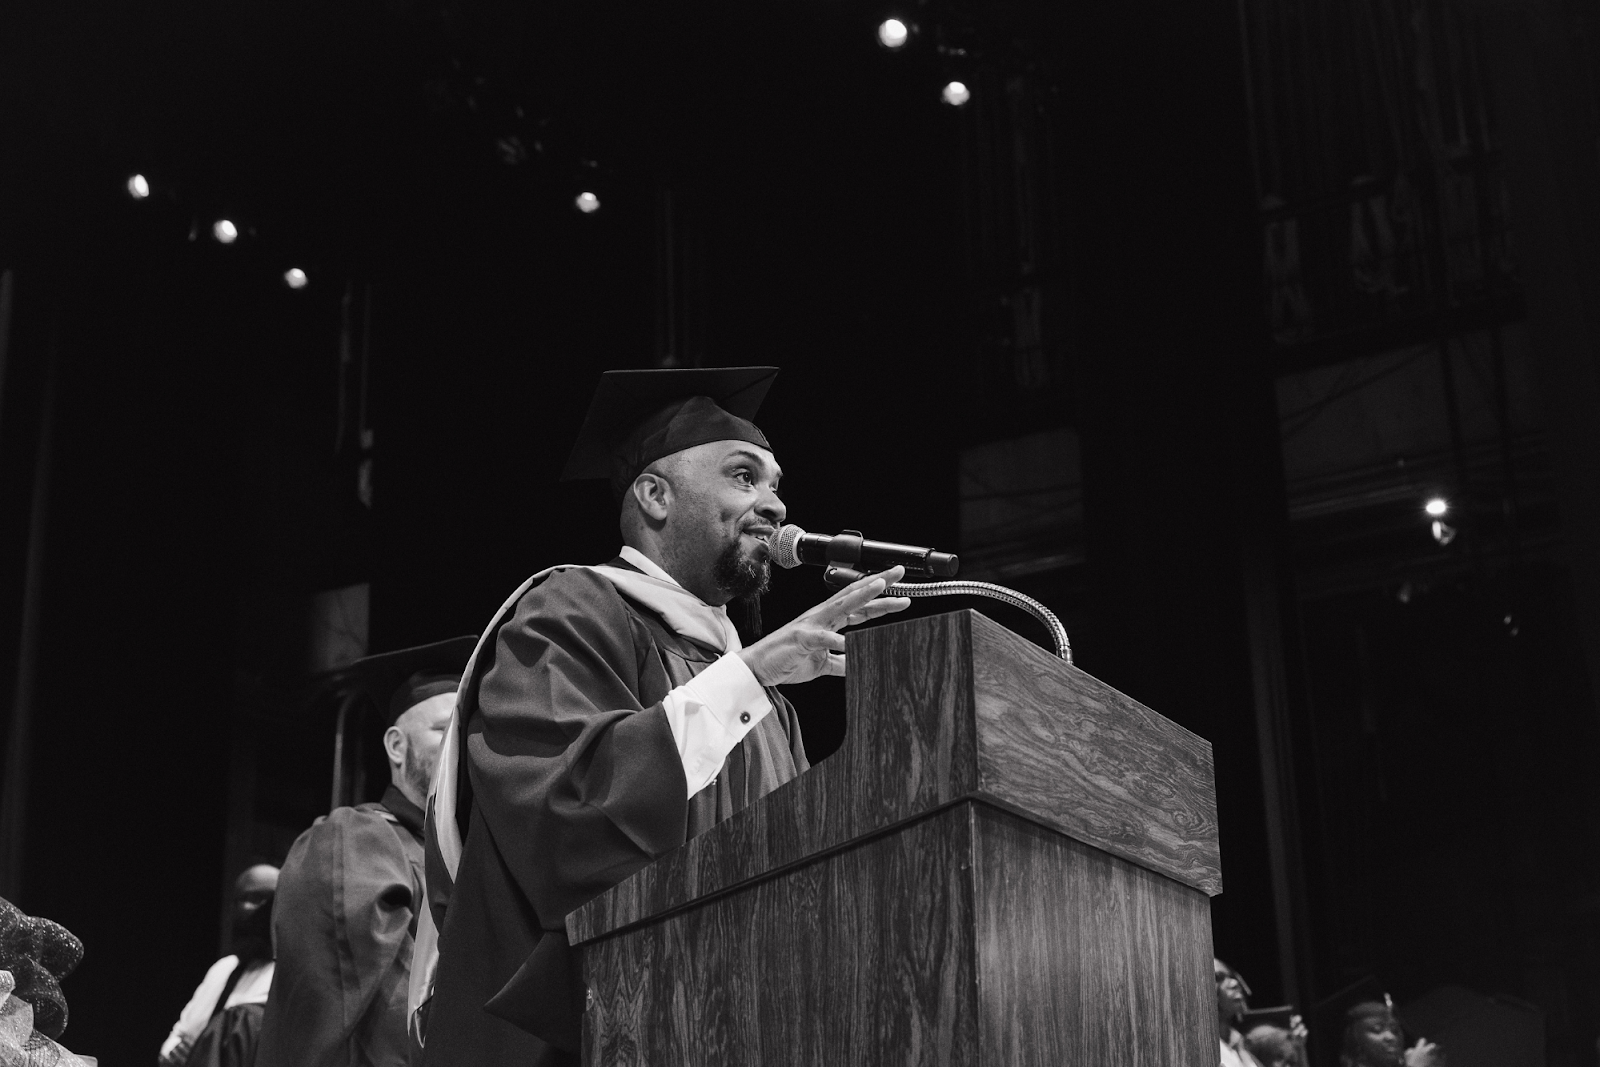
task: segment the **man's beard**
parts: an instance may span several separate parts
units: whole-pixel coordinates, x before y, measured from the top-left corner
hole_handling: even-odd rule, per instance
[[[735,541],[727,545],[715,561],[713,567],[713,577],[720,590],[730,595],[732,599],[743,601],[757,601],[768,589],[770,582],[770,564],[766,558],[757,559],[743,554],[741,542]]]
[[[730,595],[729,613],[744,642],[749,643],[762,635],[760,600],[768,589],[771,575],[770,562],[765,558],[759,559],[744,555],[740,541],[729,543],[713,564],[713,577],[719,589]]]
[[[414,750],[412,746],[408,745],[402,763],[402,778],[417,797],[426,797],[429,791],[436,761],[426,760]]]

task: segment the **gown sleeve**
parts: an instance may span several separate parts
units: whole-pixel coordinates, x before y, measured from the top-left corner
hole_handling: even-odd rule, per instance
[[[605,578],[583,568],[556,573],[526,594],[496,635],[494,659],[478,688],[476,712],[467,725],[465,747],[473,797],[510,873],[548,931],[560,930],[566,914],[685,840],[689,796],[682,761],[660,700],[671,689],[648,632]]]
[[[256,1067],[306,1067],[343,1062],[348,1042],[372,1006],[386,977],[407,945],[414,904],[413,871],[393,828],[379,813],[341,807],[299,837],[282,869],[274,904],[274,935],[277,963],[265,1017]]]

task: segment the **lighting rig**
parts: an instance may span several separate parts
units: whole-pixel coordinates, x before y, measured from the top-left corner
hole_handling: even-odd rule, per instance
[[[476,66],[454,55],[441,59],[421,85],[421,108],[426,120],[440,120],[448,131],[446,155],[470,161],[474,155],[492,170],[516,170],[536,186],[522,202],[568,210],[586,219],[600,214],[608,190],[619,182],[616,164],[602,164],[598,156],[622,158],[622,151],[595,152],[585,134],[525,103],[528,93],[479,71]],[[294,293],[329,284],[330,277],[352,273],[349,268],[336,266],[310,246],[317,242],[304,233],[305,223],[292,208],[262,206],[272,195],[259,189],[243,199],[224,201],[206,180],[172,173],[158,164],[138,169],[120,179],[136,211],[147,213],[157,226],[170,226],[175,236],[185,235],[188,243],[228,249],[235,262],[266,268],[261,272]],[[467,132],[465,156],[454,155],[463,127]]]
[[[424,108],[431,115],[467,125],[487,157],[508,168],[537,169],[559,191],[563,185],[570,209],[586,217],[601,212],[606,185],[615,183],[615,164],[602,167],[582,134],[525,104],[523,94],[454,54],[440,63],[422,85]],[[128,197],[137,204],[178,206],[188,221],[188,241],[198,244],[204,236],[222,247],[255,249],[251,258],[275,260],[271,275],[291,291],[304,291],[330,272],[316,267],[301,242],[287,239],[268,213],[204,210],[194,202],[212,198],[180,195],[179,183],[165,178],[158,170],[132,172],[123,180]],[[964,109],[973,99],[977,77],[971,45],[976,34],[951,12],[939,13],[924,2],[918,19],[906,13],[886,13],[876,25],[877,44],[886,52],[922,56],[922,74],[936,80],[938,99],[954,110]]]
[[[926,11],[927,34],[923,29],[925,23],[902,13],[887,14],[876,26],[876,35],[879,46],[888,53],[931,54],[939,86],[938,97],[944,104],[957,109],[964,107],[972,98],[973,78],[970,45],[956,43],[957,39],[965,41],[974,36],[970,30],[958,29],[960,20],[936,15],[931,9]]]

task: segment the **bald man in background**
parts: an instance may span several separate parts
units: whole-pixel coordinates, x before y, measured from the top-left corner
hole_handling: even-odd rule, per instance
[[[339,808],[319,820],[296,841],[282,870],[273,932],[279,962],[263,1025],[257,1067],[404,1067],[412,1049],[406,1026],[406,1003],[416,926],[415,912],[423,902],[423,808],[463,666],[474,639],[468,638],[371,658],[354,666],[369,687],[403,667],[417,666],[390,695],[383,744],[390,767],[390,785],[379,802]]]
[[[252,866],[240,874],[234,884],[231,933],[233,953],[222,957],[209,969],[162,1046],[159,1058],[163,1067],[249,1067],[254,1062],[264,1009],[274,975],[271,934],[274,895],[279,876],[278,868],[264,864]]]

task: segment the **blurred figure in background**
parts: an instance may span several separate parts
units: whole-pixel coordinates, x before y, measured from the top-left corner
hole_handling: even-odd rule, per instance
[[[1265,1067],[1246,1046],[1237,1024],[1245,1011],[1250,990],[1241,975],[1223,961],[1214,958],[1220,1055],[1220,1067]]]
[[[405,1067],[413,1050],[407,1027],[407,999],[419,908],[423,901],[423,809],[463,669],[477,638],[467,637],[370,657],[348,667],[346,680],[386,709],[382,739],[391,781],[380,801],[335,809],[298,837],[285,862],[275,922],[278,972],[263,1025],[258,1067]]]
[[[277,868],[263,863],[243,871],[235,882],[231,938],[234,953],[221,958],[208,970],[159,1051],[162,1067],[250,1067],[254,1063],[262,1018],[274,972],[271,931],[274,898],[279,872]]]
[[[1403,1030],[1389,999],[1386,995],[1383,1001],[1363,1001],[1347,1011],[1340,1057],[1340,1067],[1447,1067],[1444,1052],[1439,1046],[1421,1038],[1409,1049],[1404,1048]]]
[[[1301,1018],[1286,1006],[1250,1013],[1247,1001],[1251,991],[1242,976],[1223,961],[1213,958],[1217,992],[1218,1029],[1221,1067],[1307,1067],[1305,1050],[1308,1031]]]
[[[1263,1067],[1306,1067],[1304,1052],[1304,1026],[1297,1026],[1301,1036],[1297,1039],[1294,1031],[1271,1025],[1258,1025],[1250,1028],[1244,1037],[1245,1047]]]

